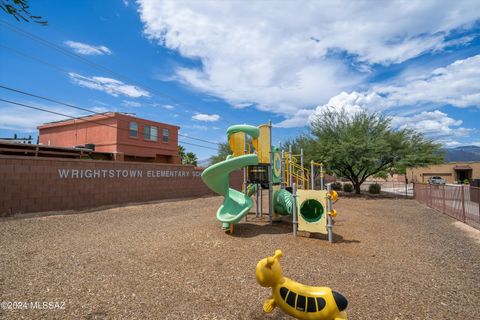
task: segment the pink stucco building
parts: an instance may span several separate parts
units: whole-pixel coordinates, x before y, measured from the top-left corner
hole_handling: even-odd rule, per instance
[[[68,147],[94,145],[95,151],[114,153],[117,160],[155,162],[179,164],[181,160],[178,154],[178,126],[147,120],[116,112],[108,112],[69,120],[47,123],[39,126],[39,143],[45,145]]]

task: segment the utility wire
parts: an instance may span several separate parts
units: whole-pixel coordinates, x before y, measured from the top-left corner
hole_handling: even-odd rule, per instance
[[[0,24],[14,32],[22,35],[34,41],[59,52],[74,59],[78,59],[82,62],[87,64],[94,68],[108,73],[114,76],[128,81],[134,83],[151,91],[158,96],[167,98],[172,101],[181,104],[187,104],[178,100],[172,96],[159,91],[149,86],[144,83],[138,82],[127,76],[121,74],[99,64],[85,58],[75,53],[65,49],[58,45],[32,33],[14,26],[0,18]],[[70,72],[64,69],[23,53],[17,51],[17,50],[1,45],[1,46],[18,54],[49,66],[66,73]],[[205,140],[204,142],[219,145],[221,143],[216,143]],[[195,139],[186,135],[182,135],[187,138]],[[202,141],[201,139],[195,138],[197,140]],[[178,136],[182,136],[180,132]],[[185,115],[179,114],[183,117]]]
[[[0,43],[0,48],[2,48],[10,51],[24,58],[26,58],[41,64],[43,64],[58,71],[62,73],[69,74],[71,71],[57,65],[55,65],[46,61],[30,55]],[[185,115],[181,113],[176,113],[176,115],[180,116],[186,119],[191,120],[190,117]]]
[[[117,130],[122,130],[130,132],[130,130],[129,129],[121,128],[92,120],[85,119],[85,117],[92,116],[90,115],[82,117],[75,117],[54,111],[49,110],[29,105],[0,98],[0,101],[11,104],[40,111],[49,113],[66,117],[75,120],[81,120],[87,122],[91,122],[100,125],[113,128]],[[177,140],[178,143],[180,143],[193,146],[200,147],[217,151],[217,149],[211,147],[205,146],[200,145],[183,141]],[[152,135],[157,138],[157,142],[158,140],[158,136]],[[159,149],[166,150],[165,148],[161,148]]]
[[[62,105],[72,108],[88,112],[94,114],[99,115],[103,115],[103,113],[98,112],[88,109],[80,107],[53,99],[38,95],[17,89],[5,86],[0,84],[0,88],[6,90],[7,90],[25,95],[44,100]],[[199,138],[191,137],[190,136],[178,133],[178,135],[186,138],[216,145],[220,145],[219,143],[213,142]]]
[[[63,73],[63,72],[68,74],[69,71],[57,65],[47,62],[36,57],[32,56],[20,51],[10,47],[6,46],[5,45],[0,43],[0,47],[4,49],[8,50],[16,54],[25,58],[27,58],[39,63],[55,69],[58,71]]]
[[[110,74],[116,77],[127,81],[132,83],[136,83],[161,97],[165,97],[172,101],[181,103],[182,104],[186,104],[183,102],[179,102],[176,98],[172,96],[159,91],[154,88],[130,78],[130,77],[123,75],[110,69],[83,57],[80,55],[65,49],[60,46],[34,34],[17,27],[1,19],[0,18],[0,23],[4,25],[5,27],[18,34],[20,34],[36,42],[48,47],[61,53],[65,55],[89,65],[94,68]]]

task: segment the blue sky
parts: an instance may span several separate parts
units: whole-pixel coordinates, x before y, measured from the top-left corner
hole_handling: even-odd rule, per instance
[[[257,125],[273,120],[275,144],[305,131],[310,120],[327,108],[343,108],[352,113],[364,110],[383,112],[393,117],[392,123],[396,128],[411,127],[450,147],[480,143],[480,1],[426,1],[408,5],[391,1],[380,7],[374,2],[353,3],[348,1],[301,2],[289,1],[274,2],[256,1],[245,7],[241,1],[111,1],[33,1],[30,11],[45,18],[49,24],[45,27],[31,23],[20,23],[2,13],[0,28],[0,84],[98,111],[116,111],[134,113],[139,117],[180,125],[182,134],[215,142],[225,142],[225,130],[230,124],[245,123]],[[36,125],[61,117],[0,102],[0,136],[36,135]],[[74,116],[82,115],[80,111],[0,89],[3,98]],[[96,64],[97,68],[59,52],[11,29],[5,23],[29,32]],[[187,150],[196,152],[200,160],[208,158],[215,150],[186,145]],[[215,148],[216,146],[182,137],[182,141]]]

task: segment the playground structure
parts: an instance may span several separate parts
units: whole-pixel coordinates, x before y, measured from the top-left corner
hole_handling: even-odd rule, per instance
[[[247,215],[253,206],[252,195],[256,195],[256,216],[261,218],[263,214],[262,201],[263,196],[262,189],[268,189],[268,211],[270,224],[284,216],[292,217],[293,227],[293,235],[296,236],[298,231],[327,234],[329,242],[333,242],[333,219],[336,215],[333,205],[339,195],[331,189],[330,185],[325,186],[323,180],[323,165],[311,161],[309,170],[304,167],[303,149],[299,155],[294,155],[290,146],[288,153],[272,145],[271,123],[256,127],[249,125],[235,125],[227,128],[227,137],[232,154],[223,161],[209,166],[202,174],[203,181],[211,190],[224,197],[224,201],[217,211],[216,216],[222,223],[223,228],[234,232],[234,225],[239,223],[243,217],[247,220]],[[243,169],[243,181],[242,192],[229,187],[229,174],[233,171]],[[320,170],[320,190],[315,190],[315,170],[318,166]]]
[[[272,287],[272,296],[263,302],[263,311],[269,313],[273,311],[276,306],[286,313],[298,319],[305,320],[313,319],[322,320],[347,320],[347,315],[345,311],[348,305],[347,299],[341,294],[327,287],[316,287],[304,285],[288,278],[282,276],[282,269],[278,259],[283,256],[282,250],[276,250],[274,256],[270,256],[259,261],[255,270],[257,282],[263,287]]]

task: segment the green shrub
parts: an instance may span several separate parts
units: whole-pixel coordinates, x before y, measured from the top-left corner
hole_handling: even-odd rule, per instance
[[[342,189],[342,184],[339,182],[333,182],[331,185],[332,189],[337,191],[341,191]]]
[[[349,183],[347,183],[343,185],[343,191],[346,192],[353,192],[353,185]]]
[[[463,182],[464,185],[469,185],[469,180],[467,179],[466,178]]]
[[[372,184],[371,184],[368,189],[369,193],[374,194],[379,194],[381,190],[381,185],[380,185],[376,183]]]

